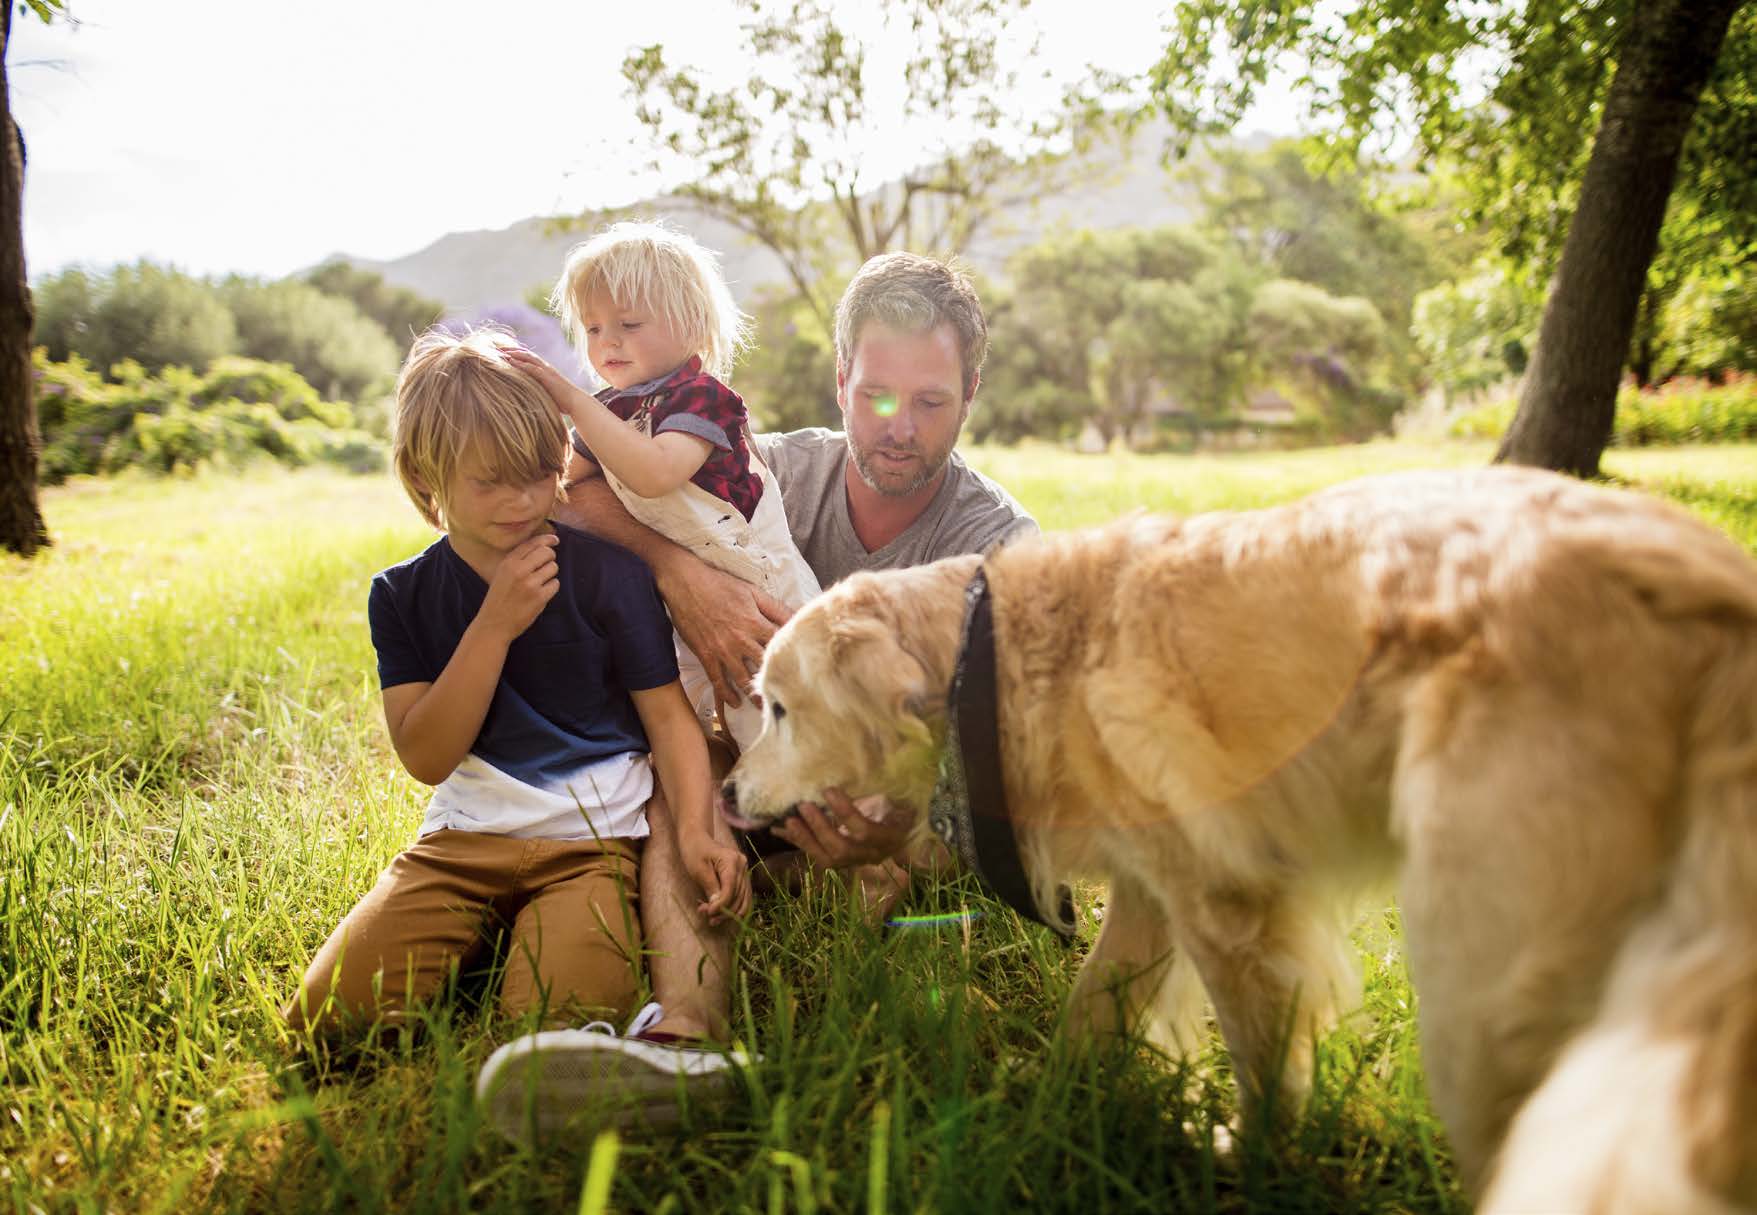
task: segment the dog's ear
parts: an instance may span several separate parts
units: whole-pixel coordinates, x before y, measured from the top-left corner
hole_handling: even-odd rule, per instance
[[[882,620],[853,612],[843,611],[832,618],[828,633],[831,659],[839,663],[851,659],[863,648],[891,642],[891,632]]]
[[[844,604],[829,623],[829,659],[839,671],[849,676],[849,686],[861,689],[861,695],[884,699],[895,716],[922,717],[934,704],[935,690],[928,687],[925,671],[920,661],[905,646],[892,613],[881,595],[862,595]],[[938,702],[943,704],[943,690],[938,691]]]

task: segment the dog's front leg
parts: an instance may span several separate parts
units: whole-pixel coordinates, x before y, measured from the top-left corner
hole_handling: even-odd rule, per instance
[[[1194,967],[1175,941],[1166,904],[1131,876],[1118,874],[1111,881],[1100,934],[1083,963],[1069,1003],[1068,1031],[1077,1036],[1140,1032],[1155,1045],[1172,1054],[1191,1053],[1201,1041],[1203,1003],[1200,983]]]
[[[1241,1110],[1247,1121],[1283,1122],[1302,1111],[1309,1089],[1316,1036],[1335,1021],[1337,996],[1350,977],[1347,938],[1326,908],[1305,905],[1285,892],[1210,888],[1205,891],[1179,890],[1171,896],[1193,960],[1211,999],[1239,1081]]]

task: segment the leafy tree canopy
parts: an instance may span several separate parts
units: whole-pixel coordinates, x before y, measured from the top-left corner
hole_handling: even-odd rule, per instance
[[[1251,289],[1241,262],[1189,228],[1061,232],[1018,253],[1009,264],[1012,294],[992,309],[990,371],[977,432],[1002,438],[1063,432],[1090,419],[1106,440],[1127,435],[1146,419],[1150,406],[1172,386],[1182,406],[1200,415],[1215,416],[1232,405],[1241,387],[1243,320]]]
[[[152,373],[171,364],[204,368],[211,360],[237,350],[238,330],[231,313],[207,282],[143,261],[131,266],[119,266],[107,275],[93,275],[75,267],[49,279],[34,292],[38,316],[33,340],[47,348],[49,359],[62,361],[75,351],[102,372],[130,358]]]
[[[303,377],[330,397],[353,399],[396,372],[401,352],[382,327],[347,299],[326,293],[307,282],[291,278],[268,283],[234,276],[220,285],[219,294],[235,317],[239,336],[239,352],[257,359],[290,364]]]
[[[955,254],[998,209],[1053,190],[1062,155],[1089,134],[1095,99],[1121,83],[1099,79],[1036,106],[1020,102],[1032,87],[1041,90],[1049,68],[1020,37],[1026,0],[909,0],[857,10],[809,0],[777,4],[738,0],[749,15],[743,45],[727,57],[742,66],[742,79],[729,83],[700,68],[673,65],[658,44],[635,51],[624,63],[623,74],[655,152],[652,168],[668,177],[685,176],[676,194],[703,211],[728,221],[777,254],[818,326],[826,331],[842,273],[876,253],[899,248]],[[875,166],[874,148],[894,145],[901,135],[921,151],[916,164]]]
[[[1591,475],[1612,429],[1617,376],[1627,363],[1647,379],[1666,298],[1682,286],[1678,265],[1748,265],[1757,235],[1757,176],[1749,171],[1749,149],[1757,144],[1757,9],[1745,0],[1534,0],[1518,5],[1431,0],[1366,0],[1349,8],[1292,6],[1276,0],[1194,0],[1177,8],[1152,92],[1187,140],[1201,130],[1231,127],[1275,66],[1294,66],[1334,149],[1358,158],[1386,159],[1410,136],[1423,166],[1455,167],[1466,197],[1466,221],[1493,230],[1506,257],[1542,279],[1556,272],[1517,414],[1495,457]]]
[[[288,364],[330,398],[359,399],[394,376],[401,353],[380,325],[348,299],[329,294],[299,278],[268,282],[234,276],[218,284],[145,261],[100,275],[75,268],[44,280],[33,292],[38,312],[34,339],[54,362],[77,354],[103,374],[128,360],[150,374],[175,365],[203,371],[216,359],[233,354]]]
[[[1426,376],[1419,354],[1408,337],[1415,299],[1421,291],[1460,271],[1481,240],[1461,232],[1433,204],[1415,205],[1399,193],[1379,191],[1361,170],[1336,164],[1319,166],[1301,141],[1284,140],[1258,151],[1240,147],[1218,147],[1198,182],[1205,209],[1204,227],[1268,277],[1311,283],[1336,296],[1367,298],[1386,322],[1385,339],[1398,382],[1413,391]]]
[[[305,274],[305,281],[327,294],[349,300],[360,312],[376,321],[400,348],[406,348],[413,339],[439,319],[445,308],[441,302],[425,297],[410,289],[391,285],[378,273],[358,268],[343,260],[333,260]]]
[[[1465,223],[1494,231],[1504,254],[1546,278],[1558,257],[1634,0],[1534,0],[1516,5],[1430,0],[1368,0],[1348,7],[1289,5],[1270,0],[1194,0],[1176,7],[1165,52],[1153,75],[1154,96],[1181,133],[1180,151],[1196,133],[1232,129],[1276,67],[1293,71],[1333,149],[1364,160],[1381,160],[1413,144],[1419,165],[1443,173],[1461,190]],[[1700,97],[1673,198],[1692,202],[1691,245],[1729,257],[1748,255],[1757,236],[1757,173],[1750,172],[1750,149],[1757,146],[1757,8],[1748,6],[1734,16],[1720,58]],[[1661,246],[1682,244],[1685,233],[1673,230]]]

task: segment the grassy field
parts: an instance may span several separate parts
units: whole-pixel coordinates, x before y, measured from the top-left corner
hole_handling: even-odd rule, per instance
[[[588,1138],[535,1154],[495,1142],[480,1124],[469,1094],[476,1067],[504,1034],[475,976],[415,1034],[338,1064],[301,1057],[274,1015],[315,946],[414,831],[425,791],[398,769],[383,737],[364,615],[367,576],[430,539],[390,479],[311,473],[191,481],[74,483],[45,497],[56,548],[32,564],[0,558],[0,1197],[16,1211],[312,1210],[505,1211],[597,1208]],[[956,880],[920,892],[914,910],[979,910],[965,931],[869,929],[833,881],[761,907],[740,942],[739,1034],[767,1059],[726,1103],[691,1109],[678,1131],[625,1137],[613,1165],[596,1170],[614,1209],[683,1211],[1076,1210],[1456,1211],[1464,1207],[1418,1077],[1412,1006],[1390,911],[1373,915],[1358,933],[1366,982],[1359,1014],[1326,1044],[1313,1110],[1285,1142],[1215,1155],[1208,1129],[1232,1115],[1225,1056],[1216,1049],[1178,1066],[1127,1044],[1078,1054],[1060,1046],[1055,1025],[1077,958]],[[1051,528],[1096,522],[1137,507],[1186,511],[1268,504],[1361,472],[1486,461],[1487,447],[1384,445],[1268,456],[1095,458],[1029,448],[976,455]],[[1612,475],[1678,499],[1757,550],[1757,447],[1613,452]]]

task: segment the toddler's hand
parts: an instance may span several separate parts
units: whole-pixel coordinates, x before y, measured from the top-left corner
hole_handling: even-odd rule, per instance
[[[684,867],[707,897],[698,909],[710,924],[717,924],[728,918],[740,918],[748,914],[752,901],[748,862],[740,849],[703,834],[684,832],[678,842]]]
[[[570,414],[582,398],[588,396],[539,355],[521,347],[505,349],[506,359],[515,367],[536,379],[564,415]]]
[[[496,570],[476,619],[497,636],[509,643],[525,631],[559,589],[555,553],[558,537],[553,534],[543,534],[528,539],[505,555]]]

